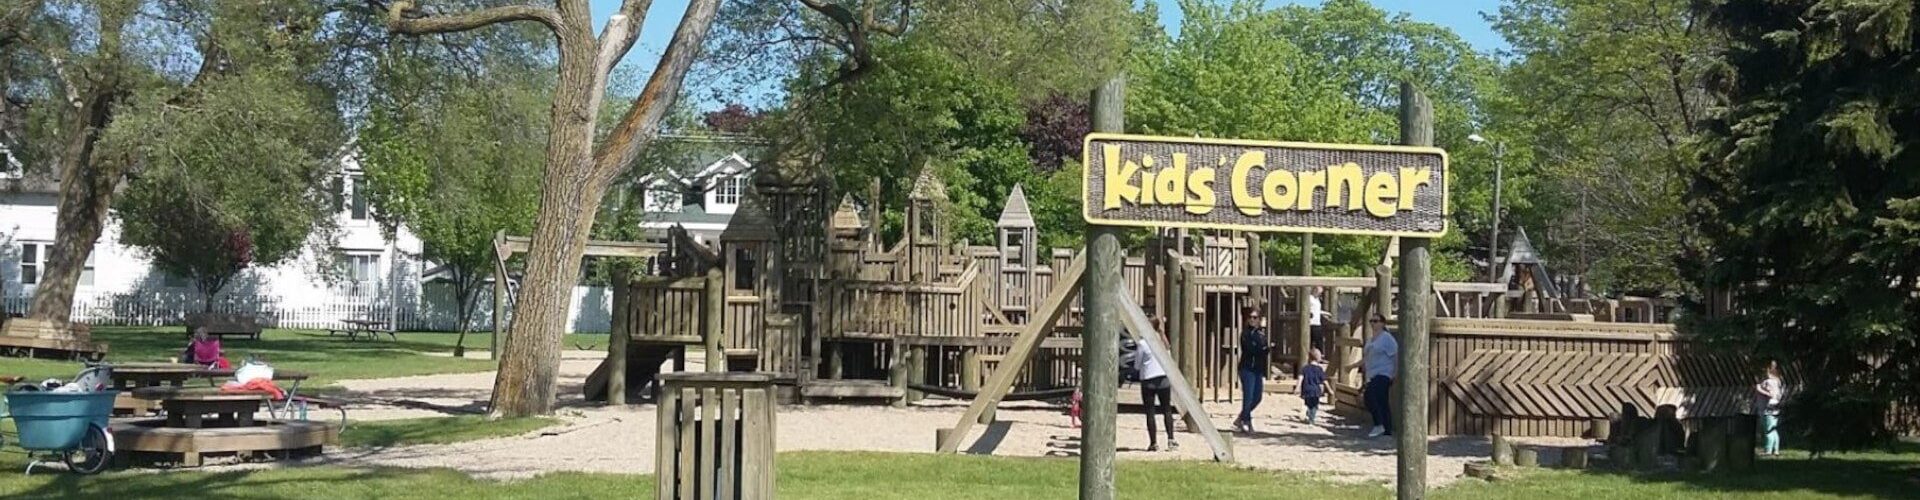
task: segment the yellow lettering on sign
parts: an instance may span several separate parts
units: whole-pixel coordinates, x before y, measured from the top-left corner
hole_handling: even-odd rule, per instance
[[[1262,191],[1264,200],[1267,206],[1274,210],[1283,211],[1288,210],[1295,205],[1300,193],[1297,178],[1293,172],[1282,170],[1272,172],[1262,182]]]
[[[1298,210],[1314,210],[1314,194],[1315,190],[1321,190],[1327,186],[1328,172],[1324,170],[1310,171],[1298,174],[1299,194],[1296,206]]]
[[[1259,216],[1262,212],[1261,199],[1248,193],[1247,184],[1251,178],[1251,171],[1256,168],[1264,168],[1266,160],[1266,153],[1262,151],[1250,151],[1241,154],[1235,162],[1231,175],[1230,182],[1233,202],[1241,213],[1250,216]],[[1276,175],[1285,172],[1277,172],[1268,176]]]
[[[1366,186],[1366,193],[1365,208],[1370,215],[1383,218],[1393,216],[1397,207],[1395,200],[1399,195],[1398,188],[1393,175],[1385,172],[1377,172],[1368,178]]]
[[[1132,178],[1141,168],[1137,163],[1121,161],[1121,147],[1117,145],[1103,145],[1104,161],[1104,209],[1116,209],[1121,207],[1123,201],[1138,203],[1141,189],[1131,184]]]
[[[1414,200],[1417,187],[1431,185],[1432,173],[1430,168],[1411,168],[1401,167],[1399,171],[1399,191],[1400,197],[1397,209],[1409,211],[1414,210]]]
[[[1198,215],[1206,215],[1212,211],[1216,202],[1213,184],[1216,172],[1214,168],[1201,167],[1194,170],[1189,176],[1187,185],[1194,198],[1186,205],[1186,212]]]
[[[1163,204],[1182,204],[1185,195],[1187,176],[1187,155],[1183,153],[1174,153],[1173,158],[1173,166],[1155,173],[1155,180],[1153,184],[1154,198]]]
[[[1328,182],[1325,203],[1326,207],[1346,207],[1349,211],[1362,210],[1363,171],[1358,164],[1349,162],[1341,165],[1333,166],[1328,168]]]

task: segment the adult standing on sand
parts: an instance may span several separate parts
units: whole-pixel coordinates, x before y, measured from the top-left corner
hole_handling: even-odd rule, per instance
[[[1241,354],[1238,365],[1238,373],[1243,389],[1242,407],[1238,417],[1233,424],[1236,430],[1249,434],[1253,432],[1252,413],[1260,405],[1264,392],[1264,383],[1269,363],[1269,352],[1271,345],[1261,313],[1257,307],[1248,307],[1245,312],[1245,326],[1240,340]]]
[[[1139,374],[1142,402],[1145,408],[1145,412],[1149,443],[1148,451],[1159,451],[1155,418],[1157,413],[1164,418],[1168,440],[1167,450],[1177,450],[1178,446],[1174,439],[1174,424],[1171,408],[1170,394],[1171,384],[1163,367],[1148,345],[1142,342],[1134,353],[1136,366]]]
[[[1364,391],[1364,402],[1374,424],[1368,437],[1392,436],[1391,410],[1389,406],[1390,392],[1396,373],[1398,361],[1398,344],[1392,333],[1385,328],[1385,317],[1376,311],[1369,320],[1369,328],[1377,332],[1365,347],[1362,361],[1367,381]]]

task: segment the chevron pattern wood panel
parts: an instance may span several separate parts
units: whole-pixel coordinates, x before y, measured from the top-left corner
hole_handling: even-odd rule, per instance
[[[1619,411],[1624,403],[1631,403],[1647,414],[1663,403],[1679,406],[1682,418],[1739,414],[1751,403],[1742,373],[1745,365],[1738,357],[1694,354],[1676,356],[1641,353],[1567,352],[1491,349],[1472,350],[1440,383],[1446,393],[1473,415],[1485,417],[1575,419],[1607,418]]]
[[[1642,408],[1652,408],[1659,358],[1649,354],[1496,350],[1474,350],[1441,382],[1448,394],[1465,406],[1470,413],[1481,416],[1582,419],[1604,418],[1620,409],[1622,403],[1631,402]]]

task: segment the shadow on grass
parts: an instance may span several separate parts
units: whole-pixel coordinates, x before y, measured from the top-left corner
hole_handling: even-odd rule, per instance
[[[440,444],[517,435],[557,424],[557,420],[545,418],[490,419],[482,416],[456,416],[372,422],[367,422],[351,427],[342,433],[341,442],[343,446],[381,448],[401,445],[424,444]]]
[[[1870,496],[1882,498],[1920,498],[1920,444],[1900,443],[1891,450],[1834,454],[1813,460],[1805,452],[1791,451],[1781,457],[1759,460],[1751,472],[1738,474],[1669,473],[1657,474],[1612,473],[1627,476],[1637,483],[1670,484],[1691,489],[1743,495],[1764,492],[1808,491],[1840,496]]]

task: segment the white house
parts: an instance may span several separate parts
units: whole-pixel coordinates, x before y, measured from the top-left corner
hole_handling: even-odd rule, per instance
[[[751,164],[744,155],[749,144],[731,138],[695,137],[675,137],[671,139],[692,147],[685,165],[642,177],[639,181],[646,194],[645,214],[640,224],[649,234],[664,235],[668,228],[678,225],[683,227],[698,241],[713,241],[726,228],[742,197],[750,187]]]
[[[349,318],[385,319],[403,330],[451,330],[457,326],[450,286],[422,283],[422,242],[402,226],[390,241],[379,229],[361,185],[364,176],[353,154],[341,155],[339,230],[334,240],[317,245],[333,258],[324,260],[310,248],[291,261],[276,266],[246,270],[213,299],[215,310],[252,313],[287,328],[330,328]],[[74,320],[99,324],[175,324],[184,314],[201,310],[205,301],[186,280],[156,269],[140,249],[121,245],[119,224],[110,218],[81,276],[75,297]],[[58,187],[55,181],[20,175],[21,167],[0,170],[0,309],[10,313],[24,312],[45,271],[46,255],[55,238]],[[610,293],[576,286],[571,331],[606,331],[610,315]],[[491,328],[490,310],[483,305],[475,309],[476,328]],[[483,291],[479,304],[489,299]]]

